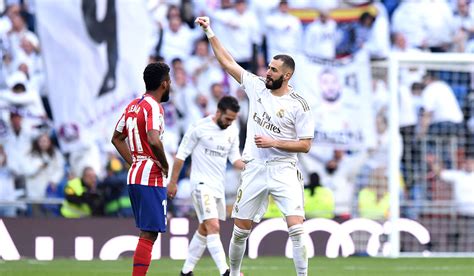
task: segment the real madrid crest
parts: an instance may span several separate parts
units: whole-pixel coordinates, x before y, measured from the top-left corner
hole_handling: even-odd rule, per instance
[[[284,109],[279,109],[281,110],[277,111],[276,115],[278,116],[276,117],[283,118],[284,116],[284,111],[285,113]]]

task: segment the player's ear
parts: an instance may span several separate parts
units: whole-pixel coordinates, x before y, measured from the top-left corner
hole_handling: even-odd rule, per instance
[[[168,86],[169,85],[167,80],[163,80],[160,85],[160,87],[164,90],[166,90]]]

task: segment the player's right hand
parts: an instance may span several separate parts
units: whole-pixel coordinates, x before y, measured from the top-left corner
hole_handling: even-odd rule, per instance
[[[196,17],[195,23],[199,25],[204,31],[206,31],[210,25],[210,21],[209,17],[206,16]]]

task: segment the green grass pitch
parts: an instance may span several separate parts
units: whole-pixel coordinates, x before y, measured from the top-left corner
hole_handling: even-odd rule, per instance
[[[330,259],[324,258],[312,258],[309,262],[309,275],[320,276],[324,275],[333,276],[378,275],[382,276],[401,275],[428,276],[438,275],[461,276],[474,275],[474,259],[470,258],[406,258],[394,259],[359,257]],[[50,261],[35,261],[31,260],[13,261],[0,261],[0,275],[5,276],[36,275],[43,276],[82,276],[105,275],[131,275],[131,259],[125,259],[117,261],[80,261],[65,259]],[[260,257],[256,259],[244,259],[242,270],[246,276],[290,276],[295,275],[292,260],[281,257]],[[181,260],[160,259],[152,261],[148,275],[177,276],[183,263]],[[194,271],[195,275],[202,276],[219,275],[211,257],[204,257],[198,264]]]

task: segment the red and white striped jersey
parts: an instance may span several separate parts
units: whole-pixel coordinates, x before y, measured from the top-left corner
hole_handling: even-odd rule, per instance
[[[161,140],[163,138],[164,126],[164,112],[163,108],[151,95],[145,94],[140,98],[134,99],[127,107],[117,123],[115,130],[122,133],[125,131],[128,138],[128,143],[133,159],[133,163],[129,170],[127,184],[136,184],[152,186],[164,187],[163,174],[161,169],[152,159],[156,159],[148,143],[147,136],[147,132],[153,129],[159,131]]]

